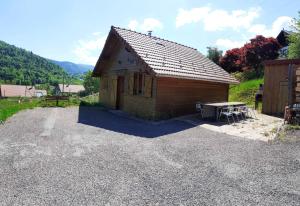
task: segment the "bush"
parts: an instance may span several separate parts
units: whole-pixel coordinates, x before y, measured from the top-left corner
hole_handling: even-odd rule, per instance
[[[253,70],[248,70],[241,72],[236,72],[231,74],[235,77],[235,78],[241,82],[244,82],[250,80],[261,78],[263,77],[263,72],[261,72],[257,77],[257,73]],[[259,70],[262,71],[264,70]]]

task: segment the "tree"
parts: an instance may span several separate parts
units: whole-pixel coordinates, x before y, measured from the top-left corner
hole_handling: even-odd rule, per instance
[[[208,53],[207,57],[215,63],[219,65],[220,61],[220,59],[222,56],[223,51],[219,50],[217,49],[219,48],[213,47],[207,47],[208,51],[206,52]]]
[[[243,47],[243,49],[241,61],[244,62],[245,66],[246,66],[255,70],[256,75],[259,76],[263,61],[268,60],[276,59],[277,58],[279,54],[278,50],[280,49],[280,46],[276,39],[272,38],[273,37],[267,38],[261,35],[257,35],[255,38],[251,39],[249,43],[246,43]]]
[[[300,58],[300,15],[300,11],[298,12],[299,18],[299,19],[294,19],[294,28],[295,32],[290,35],[289,36],[289,42],[288,53],[288,57],[289,59]]]
[[[57,82],[62,83],[64,76],[70,79],[72,83],[83,82],[77,78],[73,78],[68,74],[60,67],[46,59],[34,54],[33,53],[6,43],[0,40],[0,81],[13,84],[18,84],[31,85],[36,83],[39,84],[46,84],[50,83],[52,85]]]
[[[88,71],[84,77],[84,79],[83,86],[84,84],[86,94],[91,94],[99,92],[100,80],[99,78],[92,77],[92,71]]]
[[[230,73],[234,72],[241,71],[242,67],[243,67],[242,56],[243,49],[241,48],[236,48],[226,51],[225,55],[220,59],[220,66],[228,72]]]

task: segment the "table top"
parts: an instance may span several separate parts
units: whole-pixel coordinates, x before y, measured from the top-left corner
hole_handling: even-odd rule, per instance
[[[208,106],[219,107],[234,106],[241,106],[246,105],[246,103],[240,102],[219,102],[215,103],[206,103],[202,105]]]

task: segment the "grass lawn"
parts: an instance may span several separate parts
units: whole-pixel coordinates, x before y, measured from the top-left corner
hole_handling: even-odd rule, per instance
[[[40,102],[40,100],[36,99],[28,100],[30,99],[22,99],[24,100],[20,103],[17,101],[20,99],[16,98],[10,98],[8,99],[1,99],[0,102],[0,121],[4,121],[9,117],[22,110],[27,109],[31,109],[38,106]]]
[[[58,105],[56,105],[56,101],[52,101],[46,102],[43,98],[39,99],[23,99],[19,104],[19,98],[0,99],[0,122],[2,122],[13,115],[22,110],[28,109],[32,109],[36,107],[54,107],[58,106],[58,107],[79,106],[79,105],[86,106],[101,106],[99,103],[99,94],[93,94],[95,95],[91,95],[84,97],[81,98],[77,97],[70,97],[69,101],[59,101]]]
[[[263,78],[259,79],[255,79],[243,82],[242,82],[238,85],[233,85],[230,87],[229,94],[229,101],[235,101],[244,102],[248,104],[249,105],[254,105],[255,98],[255,94],[257,91],[259,87],[259,84],[263,84]]]

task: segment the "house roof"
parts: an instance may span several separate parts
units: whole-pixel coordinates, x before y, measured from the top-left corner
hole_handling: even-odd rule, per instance
[[[69,93],[79,93],[80,91],[84,91],[85,89],[83,85],[77,85],[59,84],[59,88],[60,92]]]
[[[288,41],[289,34],[290,35],[294,33],[293,31],[283,30],[285,29],[281,30],[279,34],[278,34],[276,38],[280,45],[284,47],[288,46],[289,42]]]
[[[0,85],[0,93],[2,97],[31,97],[35,96],[35,87],[33,86],[15,85]]]
[[[129,30],[116,27],[112,27],[106,43],[108,44],[110,36],[115,35],[140,58],[140,60],[153,71],[156,76],[172,77],[202,80],[207,81],[229,83],[237,83],[239,82],[219,66],[200,53],[200,52],[193,48],[157,37]],[[104,59],[103,51],[102,52],[94,70],[94,75],[100,75],[102,68],[101,63]],[[109,46],[105,45],[103,50],[105,50]]]

